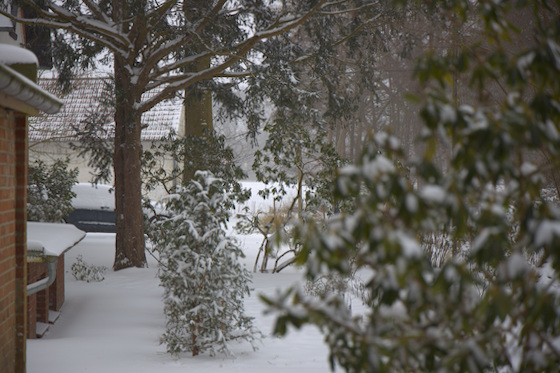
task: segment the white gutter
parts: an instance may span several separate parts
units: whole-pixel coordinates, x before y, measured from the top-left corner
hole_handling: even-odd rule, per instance
[[[32,81],[18,72],[4,64],[0,63],[0,92],[2,92],[9,96],[24,102],[34,108],[49,114],[54,114],[58,112],[64,103],[53,95],[45,91]]]

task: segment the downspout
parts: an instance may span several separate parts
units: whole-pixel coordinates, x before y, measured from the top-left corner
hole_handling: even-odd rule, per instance
[[[53,284],[56,278],[58,259],[58,257],[51,256],[47,256],[45,259],[47,267],[47,277],[44,278],[31,284],[27,285],[27,295],[29,296],[43,290],[47,288],[52,284]]]
[[[33,283],[27,285],[27,297],[38,292],[46,289],[53,284],[56,278],[57,269],[58,261],[58,256],[54,255],[50,255],[46,254],[43,246],[40,242],[28,240],[28,252],[31,252],[32,256],[36,257],[39,256],[43,258],[46,263],[47,267],[47,277]],[[59,254],[62,255],[71,248],[78,244],[78,243],[84,239],[85,235],[83,235],[80,239],[61,253]]]

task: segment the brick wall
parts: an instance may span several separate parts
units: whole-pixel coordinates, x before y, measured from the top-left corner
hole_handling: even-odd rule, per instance
[[[27,333],[29,339],[33,339],[37,338],[36,332],[37,322],[49,323],[49,310],[59,311],[63,305],[64,299],[64,254],[58,258],[56,279],[53,284],[48,288],[31,295],[27,297],[27,312],[28,316],[27,323]],[[45,278],[48,274],[47,266],[45,262],[39,263],[32,262],[27,264],[27,271],[28,285]]]
[[[0,108],[0,366],[3,372],[25,372],[27,324],[27,304],[26,293],[27,279],[26,256],[26,219],[27,177],[27,119],[23,114]]]
[[[28,315],[27,322],[27,328],[28,334],[27,338],[32,339],[36,339],[36,331],[37,321],[48,323],[48,289],[40,291],[27,297],[27,311]],[[27,268],[28,283],[30,284],[38,281],[46,277],[47,269],[45,263],[28,263]]]
[[[65,286],[64,275],[65,277],[64,269],[65,265],[64,258],[64,253],[58,258],[57,269],[57,273],[55,281],[49,288],[49,305],[51,310],[58,311],[60,310],[64,302],[65,298]]]
[[[16,252],[15,231],[16,227],[15,220],[15,196],[16,192],[15,165],[15,124],[16,120],[13,114],[0,108],[0,367],[7,372],[16,371],[17,359],[17,330],[16,326],[18,298],[16,294],[17,284],[16,280],[17,272],[16,265],[17,261]]]
[[[16,372],[21,373],[26,372],[26,340],[27,328],[26,324],[27,318],[26,304],[27,300],[27,202],[28,168],[28,130],[27,117],[23,114],[16,115],[15,132],[15,174],[16,178],[15,197],[15,229],[16,259],[16,328],[17,334],[16,339]]]

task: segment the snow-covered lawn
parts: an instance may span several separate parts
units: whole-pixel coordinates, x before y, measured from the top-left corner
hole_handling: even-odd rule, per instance
[[[245,312],[255,318],[255,325],[266,335],[257,351],[253,351],[249,343],[239,343],[231,347],[237,358],[221,356],[210,357],[206,354],[194,358],[187,354],[174,357],[165,352],[165,346],[159,343],[159,337],[164,332],[165,322],[162,307],[162,289],[156,276],[157,264],[153,258],[148,258],[149,269],[128,269],[115,272],[108,270],[104,281],[87,283],[75,280],[69,270],[79,254],[89,264],[111,268],[114,258],[114,234],[90,234],[81,243],[66,254],[66,300],[58,320],[41,339],[28,340],[27,360],[29,373],[67,373],[92,372],[96,373],[189,372],[197,373],[228,372],[258,373],[265,372],[328,372],[327,349],[322,340],[322,335],[313,327],[306,327],[299,331],[292,330],[285,339],[271,336],[274,319],[272,315],[263,315],[264,306],[258,298],[258,294],[274,294],[277,290],[301,280],[301,274],[296,268],[289,268],[278,274],[267,274],[255,273],[253,277],[254,292],[246,300]],[[259,235],[239,236],[246,257],[247,268],[252,268],[260,242]]]

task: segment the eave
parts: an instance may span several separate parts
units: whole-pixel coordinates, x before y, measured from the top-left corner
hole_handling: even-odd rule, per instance
[[[29,115],[37,115],[40,111],[50,114],[54,114],[58,112],[64,103],[56,97],[45,91],[32,81],[12,68],[4,64],[0,64],[0,102],[6,107],[23,112]]]

